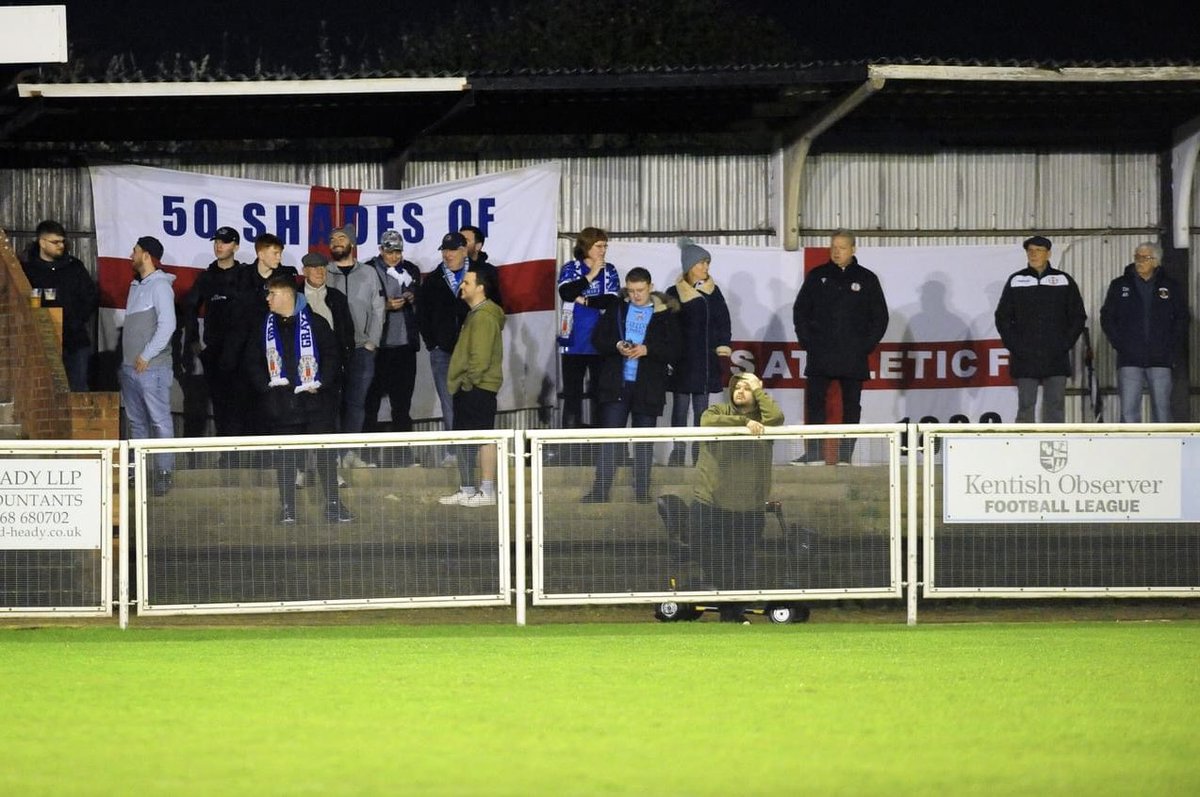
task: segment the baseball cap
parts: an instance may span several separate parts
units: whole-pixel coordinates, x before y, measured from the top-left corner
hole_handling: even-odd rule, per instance
[[[240,235],[234,228],[227,226],[222,226],[215,231],[211,240],[217,241],[221,241],[225,243],[240,243]]]
[[[382,235],[379,242],[379,249],[382,251],[403,251],[404,248],[402,234],[397,230],[386,230]]]
[[[455,249],[459,248],[466,247],[467,243],[465,238],[461,233],[455,232],[450,232],[443,236],[439,250]]]

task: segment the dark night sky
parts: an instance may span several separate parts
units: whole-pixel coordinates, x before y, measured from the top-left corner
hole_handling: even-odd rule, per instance
[[[1068,0],[991,0],[928,0],[919,3],[906,0],[729,0],[725,5],[754,12],[783,33],[789,47],[794,43],[797,61],[916,57],[997,60],[1200,60],[1200,2],[1095,0],[1085,3]],[[443,0],[437,3],[370,0],[193,0],[187,3],[158,0],[67,0],[70,41],[76,54],[134,52],[147,62],[162,53],[180,52],[194,57],[219,46],[223,33],[236,42],[252,41],[265,52],[285,61],[290,49],[312,54],[322,19],[334,38],[370,45],[386,43],[389,31],[426,31],[446,21],[449,7],[478,8],[488,0]],[[519,8],[517,0],[491,0],[503,6]],[[54,0],[21,0],[10,5],[37,4]],[[621,35],[619,31],[597,29],[597,35]],[[685,0],[674,0],[675,9],[686,6]],[[639,1],[656,8],[655,0]]]

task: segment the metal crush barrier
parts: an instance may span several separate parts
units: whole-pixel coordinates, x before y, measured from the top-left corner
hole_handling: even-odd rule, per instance
[[[133,457],[135,475],[134,510],[138,571],[137,602],[139,614],[222,613],[365,608],[506,605],[512,602],[510,555],[512,432],[484,432],[181,439],[136,441]],[[475,455],[487,444],[497,448],[496,494],[491,501],[445,504],[438,499],[459,493],[460,476],[455,460]]]
[[[973,597],[1196,597],[1200,591],[1200,426],[1179,424],[975,425],[920,425],[925,467],[923,480],[924,596],[932,598]]]
[[[667,600],[763,601],[767,600],[901,597],[901,499],[900,442],[905,425],[776,427],[759,438],[741,429],[530,430],[525,433],[530,443],[534,605],[657,602]],[[708,467],[696,465],[705,448],[709,453]]]
[[[10,441],[0,448],[0,614],[8,616],[111,616],[113,604],[114,456],[121,444],[110,441]]]

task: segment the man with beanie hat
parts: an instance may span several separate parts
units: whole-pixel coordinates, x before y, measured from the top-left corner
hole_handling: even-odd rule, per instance
[[[41,290],[42,307],[61,307],[63,315],[62,358],[71,391],[87,392],[91,341],[88,322],[98,307],[98,292],[93,278],[82,262],[67,252],[66,229],[56,220],[43,220],[36,228],[37,239],[30,247],[26,258],[22,262],[23,270],[33,289]]]
[[[382,335],[385,308],[381,282],[374,269],[357,260],[354,254],[357,233],[354,225],[348,224],[343,227],[334,229],[329,236],[330,266],[327,277],[329,285],[345,294],[349,303],[354,330],[355,346],[344,368],[345,379],[342,398],[341,433],[360,433],[364,428],[366,395],[374,376],[376,351]],[[342,462],[344,467],[370,467],[355,451],[345,452]]]
[[[697,463],[697,478],[689,525],[691,542],[709,582],[708,587],[723,590],[763,588],[754,578],[755,546],[765,526],[765,505],[771,491],[773,445],[770,441],[722,439],[702,442]],[[756,375],[747,372],[731,376],[728,388],[730,402],[709,406],[701,416],[700,426],[719,428],[745,428],[749,436],[758,437],[770,426],[784,425],[784,415]],[[742,621],[743,607],[738,604],[722,604],[721,615],[723,621]]]
[[[410,412],[416,376],[417,354],[421,346],[416,313],[416,292],[420,284],[419,267],[403,258],[404,242],[400,232],[394,229],[383,232],[379,242],[379,254],[366,263],[376,271],[384,290],[385,314],[379,349],[376,354],[375,374],[365,399],[365,431],[375,431],[382,428],[378,421],[382,397],[386,395],[389,399],[391,419],[390,432],[411,432],[414,427]],[[398,455],[402,465],[413,464],[411,448],[399,448]]]
[[[811,270],[805,278],[793,307],[793,322],[798,341],[806,353],[805,424],[826,424],[826,399],[831,384],[836,381],[841,391],[841,424],[856,424],[860,422],[862,385],[869,375],[869,357],[885,335],[889,319],[887,304],[877,276],[857,262],[856,239],[852,232],[840,229],[831,236],[829,261]],[[810,440],[803,457],[792,462],[798,465],[824,465],[825,461],[820,440]],[[855,438],[843,438],[838,445],[837,464],[851,464]]]
[[[130,255],[134,277],[127,299],[121,337],[122,363],[120,370],[121,394],[129,425],[129,438],[172,438],[174,434],[170,403],[170,394],[173,377],[170,343],[176,324],[173,284],[175,276],[159,269],[164,250],[157,238],[145,236],[138,239]],[[172,488],[173,454],[155,454],[153,490],[155,497],[164,495]]]
[[[1028,266],[1008,276],[995,312],[996,327],[1010,354],[1010,371],[1017,384],[1018,404],[1016,423],[1034,423],[1039,386],[1042,392],[1042,423],[1061,423],[1065,421],[1065,385],[1071,370],[1070,353],[1083,330],[1087,317],[1078,287],[1071,276],[1050,266],[1051,240],[1036,234],[1023,242]]]
[[[687,426],[690,408],[694,423],[699,423],[700,417],[709,404],[710,394],[721,391],[722,371],[719,357],[728,357],[731,352],[731,323],[728,307],[722,293],[710,275],[711,254],[685,237],[680,241],[682,276],[665,293],[680,303],[679,323],[681,336],[681,354],[668,381],[668,388],[673,394],[671,425],[675,427]],[[685,465],[687,444],[676,442],[667,464],[675,466]],[[693,455],[699,447],[692,445]]]

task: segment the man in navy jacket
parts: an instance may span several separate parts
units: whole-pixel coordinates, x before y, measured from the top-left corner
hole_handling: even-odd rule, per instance
[[[1188,329],[1189,317],[1186,299],[1180,285],[1161,268],[1161,247],[1151,242],[1144,242],[1136,247],[1133,263],[1127,265],[1122,275],[1111,282],[1101,312],[1101,325],[1106,336],[1117,352],[1118,383],[1122,422],[1139,423],[1142,419],[1141,407],[1143,387],[1148,387],[1151,398],[1151,417],[1154,422],[1171,422],[1172,368],[1183,359]]]

